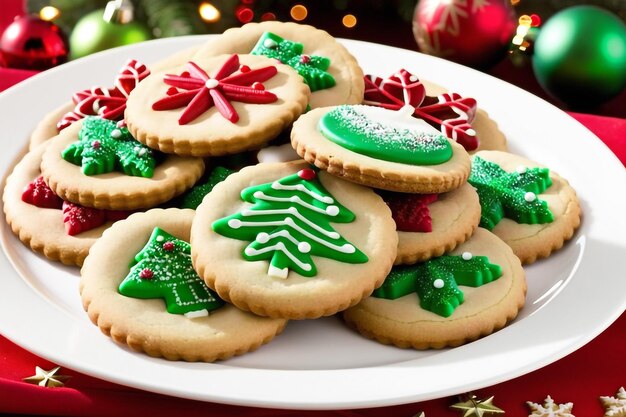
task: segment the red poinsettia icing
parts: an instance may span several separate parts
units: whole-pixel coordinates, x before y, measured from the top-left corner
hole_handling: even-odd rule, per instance
[[[392,212],[392,217],[396,223],[397,230],[405,232],[432,232],[432,221],[428,205],[436,201],[438,197],[437,194],[415,194],[393,193],[386,193],[383,197],[390,208]]]
[[[364,76],[365,85],[364,104],[382,107],[394,110],[398,110],[407,105],[414,108],[413,116],[424,120],[450,138],[455,140],[467,150],[474,150],[479,146],[475,131],[471,125],[476,113],[477,104],[474,98],[465,98],[456,93],[446,93],[435,97],[426,95],[425,86],[417,77],[405,70],[402,69],[386,79],[369,75]]]
[[[115,120],[122,118],[126,105],[126,101],[130,93],[138,84],[142,80],[150,74],[150,72],[145,65],[135,60],[129,60],[120,70],[114,82],[114,88],[95,87],[77,92],[73,95],[72,99],[75,104],[74,110],[65,114],[57,124],[57,129],[60,131],[76,121],[88,116],[98,115],[106,119]]]
[[[67,234],[74,235],[93,229],[100,226],[108,221],[113,221],[122,220],[132,213],[128,211],[114,211],[102,210],[80,206],[63,200],[55,194],[53,190],[44,182],[43,177],[39,177],[28,184],[22,195],[22,201],[36,206],[41,208],[62,209],[63,220]]]
[[[152,105],[152,110],[170,110],[186,106],[178,121],[181,126],[194,120],[215,105],[221,115],[234,124],[239,120],[239,116],[230,102],[233,101],[256,104],[274,103],[277,99],[276,94],[266,91],[261,83],[273,77],[277,73],[277,69],[274,65],[251,70],[247,65],[240,66],[238,55],[231,55],[212,78],[206,72],[193,62],[189,62],[187,66],[188,70],[179,75],[168,74],[164,76],[164,82],[172,87],[167,90],[166,97],[159,100]]]
[[[44,181],[42,176],[29,183],[22,193],[22,201],[38,207],[45,208],[60,209],[64,201],[54,193]]]

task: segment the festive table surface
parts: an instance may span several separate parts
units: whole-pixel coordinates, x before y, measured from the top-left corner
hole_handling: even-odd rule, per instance
[[[312,415],[361,416],[391,415],[396,416],[413,416],[423,412],[428,416],[461,416],[465,412],[449,408],[461,400],[455,396],[419,403],[372,409],[315,412],[310,411],[273,410],[204,403],[155,394],[102,381],[68,369],[60,369],[55,375],[72,376],[62,388],[41,387],[22,380],[36,374],[36,366],[48,372],[57,365],[31,354],[0,335],[0,413],[76,416],[98,416],[144,414],[154,417],[175,415],[202,416],[240,415],[245,416],[307,416]],[[518,378],[473,392],[479,400],[494,396],[493,404],[511,416],[525,416],[540,408],[549,394],[557,404],[574,403],[570,413],[577,416],[626,416],[626,393],[622,398],[618,396],[619,388],[626,385],[626,362],[623,357],[626,346],[626,314],[623,314],[617,321],[590,343],[555,363]],[[592,131],[615,153],[622,163],[626,164],[626,119],[602,116],[607,115],[624,115],[624,93],[606,106],[595,110],[595,114],[569,113],[576,119]],[[35,73],[31,71],[0,68],[0,92]],[[506,63],[493,68],[492,73],[535,92],[537,87],[534,80],[522,76],[515,78]],[[606,400],[622,411],[611,414],[601,403],[599,396],[619,397],[615,401]],[[533,407],[528,406],[527,401],[539,404]],[[568,415],[563,412],[554,415]]]

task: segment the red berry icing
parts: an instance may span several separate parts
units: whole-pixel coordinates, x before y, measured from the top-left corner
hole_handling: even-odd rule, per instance
[[[168,241],[164,243],[163,246],[162,246],[165,251],[172,251],[175,247],[174,243],[170,241]]]
[[[63,202],[61,198],[56,195],[44,181],[43,177],[39,177],[27,185],[22,194],[22,201],[36,206],[42,208],[61,209]]]
[[[158,111],[176,109],[182,107],[186,107],[178,121],[181,126],[191,122],[214,106],[222,116],[233,123],[237,123],[240,117],[230,102],[234,101],[243,103],[264,104],[275,102],[278,98],[273,93],[251,86],[255,83],[262,83],[277,74],[277,68],[273,66],[251,69],[246,66],[240,66],[238,55],[232,55],[224,63],[214,76],[210,77],[206,72],[193,62],[188,63],[189,71],[179,75],[165,74],[164,83],[184,91],[172,94],[168,91],[165,97],[152,104],[152,109]]]
[[[303,169],[298,172],[298,176],[303,179],[306,180],[312,180],[316,178],[316,173],[314,170],[310,169]]]
[[[385,193],[383,198],[390,208],[398,231],[409,232],[432,232],[432,221],[428,205],[438,200],[437,194],[415,194],[393,193]]]
[[[143,279],[149,280],[153,278],[154,276],[153,270],[146,268],[140,272],[139,277]]]
[[[65,201],[64,200],[62,209],[63,213],[63,220],[67,234],[73,236],[88,230],[98,227],[106,222],[106,215],[104,211],[92,208],[84,207]]]

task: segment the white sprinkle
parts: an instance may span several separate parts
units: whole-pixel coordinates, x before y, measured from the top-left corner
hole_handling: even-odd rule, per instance
[[[156,239],[157,242],[162,242],[164,241],[164,237],[162,236],[157,236]]]
[[[326,209],[326,213],[331,216],[335,216],[339,214],[339,209],[337,206],[333,205],[332,206],[328,206]]]
[[[265,39],[263,43],[263,46],[267,48],[274,48],[278,46],[278,45],[274,40],[270,39]]]
[[[298,245],[298,250],[302,253],[306,253],[310,252],[311,248],[311,246],[309,243],[305,242],[300,242]]]
[[[147,150],[144,148],[140,148],[138,152],[137,152],[139,156],[144,156],[146,154]]]
[[[241,221],[238,219],[232,219],[228,221],[228,224],[231,228],[236,229],[240,228],[241,226]]]
[[[467,129],[466,132],[469,136],[476,136],[476,132],[475,130],[470,128],[471,129]]]
[[[467,261],[471,260],[473,256],[472,253],[468,252],[463,252],[462,257],[463,260]]]
[[[433,286],[438,289],[443,288],[444,286],[444,281],[441,279],[437,279],[433,282]]]
[[[117,129],[115,129],[111,132],[110,136],[115,139],[121,138],[122,134],[121,130]]]
[[[524,197],[525,201],[530,202],[532,202],[536,200],[536,194],[532,192],[528,192],[524,194]]]
[[[517,167],[516,170],[517,173],[522,174],[526,173],[527,169],[525,166],[520,165],[520,166]]]

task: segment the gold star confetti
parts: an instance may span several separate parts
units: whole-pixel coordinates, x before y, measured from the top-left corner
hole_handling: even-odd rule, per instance
[[[555,404],[554,400],[548,395],[544,402],[544,404],[542,405],[528,401],[527,400],[527,404],[532,412],[529,417],[539,416],[537,417],[575,417],[571,412],[573,407],[573,403],[571,402],[564,404]]]
[[[624,387],[620,387],[615,397],[603,396],[600,397],[600,401],[605,409],[604,417],[626,417],[626,392]]]
[[[504,414],[505,411],[497,407],[492,404],[494,396],[489,397],[488,399],[480,400],[474,395],[469,395],[467,401],[457,403],[449,407],[451,408],[463,411],[465,411],[463,417],[470,417],[474,416],[479,417],[483,417],[484,414]]]
[[[44,387],[63,387],[65,382],[72,377],[69,376],[61,375],[57,375],[57,372],[61,369],[59,365],[53,369],[49,371],[44,370],[36,365],[36,374],[27,378],[22,379],[26,382]]]

